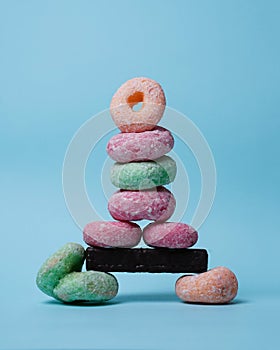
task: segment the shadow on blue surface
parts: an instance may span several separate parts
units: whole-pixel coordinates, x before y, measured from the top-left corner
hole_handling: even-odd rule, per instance
[[[109,301],[100,303],[86,302],[81,302],[65,303],[52,299],[54,300],[49,300],[42,302],[43,304],[52,305],[64,306],[73,307],[102,307],[111,306],[116,304],[120,304],[120,302],[116,300],[117,301],[113,300]]]
[[[166,293],[160,294],[156,293],[142,294],[138,293],[140,294],[126,294],[120,295],[116,297],[116,302],[120,303],[139,302],[171,302],[182,303],[192,305],[202,305],[211,307],[212,306],[217,306],[217,304],[213,304],[193,303],[186,303],[182,301],[174,294]],[[237,299],[235,300],[234,300],[230,303],[222,304],[220,305],[227,306],[231,306],[239,304],[245,304],[249,303],[249,301],[244,299]]]
[[[243,304],[249,304],[250,302],[250,301],[242,299],[236,299],[230,302],[231,303],[216,304],[198,303],[182,302],[182,303],[194,306],[206,306],[210,307],[217,306],[231,306]]]
[[[126,294],[116,297],[116,301],[120,303],[137,302],[171,302],[182,303],[192,305],[194,305],[217,306],[217,304],[213,304],[193,303],[187,303],[182,301],[174,294],[165,293],[165,294],[150,293],[148,294]],[[236,299],[229,303],[223,304],[220,305],[224,305],[228,306],[240,304],[245,304],[249,303],[249,301],[244,299]]]
[[[178,298],[175,294],[165,293],[162,294],[154,293],[139,294],[122,294],[118,296],[114,299],[109,301],[97,304],[96,303],[86,302],[64,303],[57,300],[48,300],[43,302],[43,304],[76,307],[103,307],[121,304],[132,303],[145,303],[149,302],[153,303],[160,302],[169,302],[180,303],[192,306],[206,306],[210,307],[217,306],[225,306],[229,307],[231,306],[250,303],[250,300],[240,299],[236,299],[229,303],[221,304],[216,304],[194,303],[190,303],[184,302],[178,299]]]
[[[178,298],[175,294],[167,293],[142,293],[136,294],[132,293],[134,294],[120,294],[120,295],[116,297],[116,301],[120,303],[139,302],[178,302]]]

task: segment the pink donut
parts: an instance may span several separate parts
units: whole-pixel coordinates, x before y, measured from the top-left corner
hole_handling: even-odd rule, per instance
[[[127,81],[119,88],[112,98],[110,106],[110,112],[113,119],[118,128],[123,132],[141,132],[153,129],[162,117],[165,108],[166,102],[165,96],[162,88],[157,82],[148,78],[138,77]],[[133,111],[133,106],[139,103],[143,103],[142,108],[138,111]]]
[[[195,229],[188,225],[183,223],[169,222],[163,223],[152,223],[146,226],[143,231],[143,238],[146,244],[153,247],[176,248],[187,248],[193,246],[197,241],[198,235]]]
[[[137,224],[128,222],[115,222],[95,221],[97,222],[92,222],[86,225],[83,232],[83,238],[86,243],[91,246],[95,246],[107,248],[112,247],[126,248],[130,248],[136,246],[139,242],[141,238],[142,234],[142,230]]]
[[[170,131],[158,126],[152,130],[139,133],[120,133],[112,137],[109,141],[106,149],[109,156],[114,160],[121,163],[125,163],[133,161],[152,160],[159,158],[169,152],[173,148],[174,144],[174,139]]]
[[[156,189],[152,190],[134,191],[122,190],[115,192],[109,200],[108,207],[109,211],[113,218],[117,220],[130,221],[142,220],[143,219],[158,221],[164,221],[170,218],[175,209],[176,203],[174,196],[169,190],[161,186]]]

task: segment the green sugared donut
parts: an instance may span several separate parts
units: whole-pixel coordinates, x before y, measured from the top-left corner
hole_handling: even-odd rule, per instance
[[[77,271],[81,271],[82,267],[85,257],[85,251],[83,247],[79,244],[73,243],[67,243],[62,247],[55,253],[47,259],[40,269],[37,275],[36,282],[39,289],[46,294],[50,296],[55,297],[53,291],[61,279],[71,272]]]
[[[117,187],[122,189],[133,190],[142,190],[152,188],[158,186],[165,185],[174,181],[176,174],[177,166],[176,168],[176,163],[170,156],[164,156],[153,161],[132,162],[128,163],[116,163],[112,166],[111,171],[111,182]]]
[[[58,284],[54,289],[54,295],[57,299],[66,303],[81,301],[86,302],[99,303],[110,300],[117,295],[118,289],[118,283],[116,279],[113,275],[104,272],[92,271],[86,271],[84,272],[73,272],[64,277]]]

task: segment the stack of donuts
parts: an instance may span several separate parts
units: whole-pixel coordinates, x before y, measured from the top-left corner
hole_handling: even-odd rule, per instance
[[[140,271],[157,272],[171,272],[167,267],[171,262],[177,264],[179,255],[183,252],[184,257],[190,256],[194,263],[192,272],[203,272],[198,275],[191,276],[185,275],[179,278],[176,283],[176,294],[185,302],[221,303],[228,302],[236,296],[238,285],[236,277],[233,272],[224,267],[218,267],[206,272],[207,260],[202,260],[199,264],[195,253],[202,257],[207,251],[185,249],[192,246],[197,242],[198,234],[195,229],[185,223],[173,222],[167,222],[175,210],[176,201],[172,193],[164,186],[174,181],[176,174],[176,162],[170,157],[166,155],[174,147],[174,140],[170,131],[157,125],[164,113],[166,102],[163,90],[159,84],[153,80],[141,77],[132,79],[124,83],[113,96],[110,107],[110,113],[116,125],[121,132],[110,139],[107,145],[107,153],[115,162],[111,169],[111,181],[119,190],[112,195],[108,204],[108,210],[115,221],[104,222],[98,221],[87,224],[83,232],[84,241],[93,248],[87,248],[87,269],[102,268],[102,271],[124,271],[137,272],[139,267]],[[155,255],[152,251],[166,258],[159,269],[143,267],[144,261],[152,266]],[[142,235],[145,244],[154,249],[133,249],[133,254],[129,254],[127,250],[136,246],[140,242]],[[152,221],[142,230],[135,222],[143,219]],[[122,248],[123,254],[118,250],[108,254],[98,250],[103,248]],[[127,259],[132,258],[131,267]],[[140,110],[134,108],[142,104]],[[126,270],[120,268],[125,266]],[[177,254],[177,259],[173,253]]]
[[[175,288],[179,298],[187,302],[223,304],[230,301],[237,295],[238,283],[235,274],[224,266],[207,271],[207,251],[203,249],[186,249],[197,243],[198,235],[195,229],[185,223],[167,222],[175,210],[176,201],[172,193],[164,186],[174,181],[176,174],[176,162],[166,154],[174,147],[174,140],[169,130],[157,126],[164,112],[166,102],[163,90],[157,82],[146,78],[134,78],[123,84],[113,96],[110,108],[111,116],[121,132],[110,139],[107,145],[107,153],[115,162],[111,170],[111,181],[119,190],[112,195],[108,204],[108,210],[115,221],[98,221],[87,224],[83,231],[83,239],[89,246],[85,252],[83,246],[70,242],[54,254],[43,264],[37,275],[37,285],[44,293],[64,302],[89,301],[95,303],[106,301],[117,295],[118,283],[115,277],[107,272],[183,272],[200,273],[197,275],[184,275],[177,280]],[[143,229],[134,221],[147,220],[153,221]],[[150,248],[134,248],[142,238]],[[87,271],[81,272],[85,259]],[[134,109],[139,103],[143,103],[140,110]]]
[[[144,228],[143,233],[144,242],[148,245],[155,248],[188,248],[196,243],[198,236],[196,230],[184,223],[165,222],[172,216],[175,209],[176,201],[172,193],[164,186],[174,181],[176,174],[176,163],[172,158],[165,155],[174,147],[174,140],[170,131],[162,127],[157,126],[164,112],[166,102],[163,90],[159,84],[153,80],[145,78],[134,78],[123,84],[117,91],[112,99],[110,109],[111,115],[115,123],[121,132],[110,139],[107,145],[107,153],[115,162],[111,170],[111,182],[120,189],[109,198],[108,208],[111,215],[117,221],[89,223],[84,230],[84,240],[89,246],[127,248],[132,248],[140,242],[142,235],[142,231],[139,225],[130,221],[149,220],[154,222]],[[141,110],[133,110],[138,103],[142,103]]]

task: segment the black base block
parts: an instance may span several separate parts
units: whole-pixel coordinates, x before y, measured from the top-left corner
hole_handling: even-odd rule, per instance
[[[207,251],[204,249],[171,249],[159,248],[155,249],[149,248],[135,248],[131,249],[127,248],[107,248],[89,247],[86,251],[86,269],[91,270],[107,272],[140,272],[163,273],[198,273],[207,271],[208,257]]]

